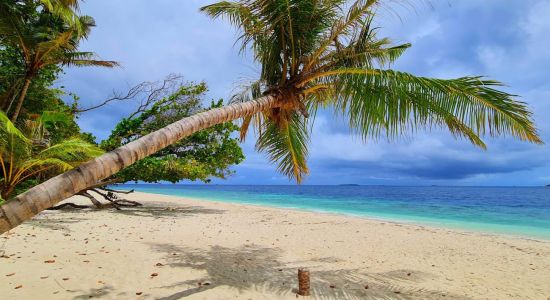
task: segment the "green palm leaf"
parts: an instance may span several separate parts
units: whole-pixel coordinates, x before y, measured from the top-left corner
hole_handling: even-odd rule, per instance
[[[258,138],[256,145],[257,150],[263,152],[267,153],[270,160],[277,164],[278,171],[292,178],[296,179],[298,183],[302,182],[304,175],[308,174],[309,170],[306,164],[308,153],[307,146],[309,142],[309,129],[304,119],[300,117],[297,113],[292,113],[287,123],[279,124],[269,121],[265,121],[262,125],[262,131]]]
[[[102,150],[96,146],[82,140],[78,139],[71,139],[52,146],[38,153],[37,156],[38,159],[58,159],[72,165],[79,164],[99,155],[104,154]]]
[[[64,172],[73,168],[74,166],[60,159],[56,158],[45,158],[41,159],[32,159],[25,161],[19,168],[27,170],[31,172],[38,169],[42,169],[44,171],[50,171],[54,170],[58,172]]]
[[[23,132],[18,129],[3,112],[0,112],[0,155],[2,155],[3,159],[9,160],[15,158],[27,157],[30,153],[30,145],[32,144],[31,140],[26,137]]]
[[[407,73],[388,70],[372,70],[340,69],[333,72],[337,75],[327,77],[322,80],[334,85],[337,93],[335,107],[349,118],[351,126],[359,131],[366,138],[379,136],[382,131],[389,137],[396,137],[409,129],[428,128],[434,125],[446,125],[455,134],[469,138],[474,144],[484,147],[479,136],[487,134],[491,136],[502,135],[510,135],[525,141],[542,143],[531,120],[531,113],[523,102],[515,100],[513,95],[494,89],[503,85],[499,82],[476,77],[466,77],[455,79],[435,79],[423,77],[417,77]]]
[[[11,121],[6,115],[5,113],[0,111],[0,135],[2,135],[2,137],[10,136],[14,136],[19,139],[23,140],[28,141],[28,140],[22,132],[17,128],[15,126]],[[6,140],[4,139],[0,139],[0,141]]]
[[[246,86],[244,86],[240,92],[233,95],[230,100],[230,103],[240,103],[250,101],[257,98],[261,97],[264,84],[260,81],[256,81]],[[240,139],[242,143],[246,138],[250,125],[253,125],[257,133],[261,133],[261,125],[263,122],[263,118],[262,114],[258,114],[254,115],[251,115],[243,118],[240,133]]]
[[[75,31],[84,35],[87,35],[88,29],[86,22],[88,20],[82,18],[78,15],[79,11],[79,0],[39,0],[44,6],[46,10],[50,12],[54,15],[64,20],[68,24],[72,26],[75,30]]]
[[[19,45],[24,56],[28,59],[28,49],[32,44],[33,33],[26,30],[24,22],[20,15],[11,7],[6,3],[0,3],[0,41],[10,44]]]

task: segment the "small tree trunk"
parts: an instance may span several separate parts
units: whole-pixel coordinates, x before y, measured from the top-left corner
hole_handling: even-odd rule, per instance
[[[15,110],[11,118],[11,122],[15,123],[17,119],[23,104],[26,97],[27,92],[30,85],[31,84],[32,76],[28,75],[25,79],[23,87],[19,96]]]
[[[0,102],[0,109],[6,113],[7,114],[8,114],[8,110],[12,102],[15,101],[15,97],[17,96],[16,90],[17,90],[20,82],[18,81],[14,81],[10,86],[8,90],[2,96],[2,98]]]
[[[279,103],[278,98],[271,96],[267,96],[241,103],[237,103],[203,112],[180,120],[168,126],[118,148],[65,173],[57,176],[32,188],[0,206],[0,234],[12,229],[42,211],[53,206],[60,201],[88,188],[107,178],[133,163],[150,155],[200,130],[222,123],[254,114],[271,108],[278,107]]]
[[[298,294],[302,296],[309,296],[310,294],[310,274],[309,270],[305,269],[299,269],[298,272],[298,283],[299,287],[298,290]]]
[[[13,187],[9,186],[8,187],[4,187],[0,193],[2,199],[7,200],[11,194],[13,190]]]

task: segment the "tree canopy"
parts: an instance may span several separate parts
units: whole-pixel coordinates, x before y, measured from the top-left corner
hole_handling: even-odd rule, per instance
[[[230,167],[241,162],[244,156],[238,142],[233,134],[239,127],[231,122],[227,122],[212,127],[194,134],[174,144],[151,156],[137,162],[106,180],[110,182],[117,182],[140,181],[153,183],[163,181],[175,183],[184,180],[200,181],[209,182],[212,177],[225,178],[232,173]],[[104,150],[109,151],[135,140],[164,127],[176,121],[205,110],[223,106],[222,100],[214,101],[207,107],[202,106],[204,95],[207,90],[206,84],[202,83],[197,84],[185,82],[178,76],[171,75],[167,78],[159,89],[153,89],[153,93],[149,94],[136,111],[120,121],[107,139],[101,142],[101,146]]]

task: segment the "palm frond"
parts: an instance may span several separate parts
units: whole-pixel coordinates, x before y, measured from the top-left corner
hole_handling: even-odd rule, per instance
[[[31,142],[10,120],[3,112],[0,112],[0,155],[5,156],[11,156],[26,157],[30,152],[30,148]]]
[[[60,6],[62,7],[74,9],[79,9],[79,0],[40,0],[41,3],[50,11],[56,9],[54,8]]]
[[[38,43],[35,50],[36,54],[34,55],[36,56],[35,61],[40,62],[50,59],[59,55],[57,53],[65,51],[73,51],[76,47],[76,43],[74,39],[74,31],[67,31],[59,34],[56,37],[43,42]],[[57,55],[50,55],[52,52]]]
[[[11,121],[6,115],[5,113],[0,111],[0,135],[5,136],[9,135],[10,136],[14,136],[20,139],[24,140],[28,140],[22,132],[17,128],[15,126]]]
[[[306,163],[308,155],[309,131],[305,119],[293,111],[287,122],[281,124],[277,124],[267,119],[262,125],[262,132],[257,141],[256,146],[257,150],[267,154],[271,162],[277,164],[277,170],[282,173],[294,179],[300,184],[309,171]]]
[[[204,12],[209,16],[213,18],[225,17],[234,26],[238,28],[242,27],[246,30],[253,29],[252,24],[257,21],[256,17],[252,13],[251,9],[246,3],[225,1],[222,1],[217,3],[205,6],[200,8],[200,11]]]
[[[31,146],[32,144],[31,140],[26,137],[23,132],[18,129],[3,112],[0,112],[0,152],[1,160],[15,163],[27,159],[31,154]]]
[[[67,66],[82,67],[87,67],[92,66],[101,67],[112,68],[120,66],[119,62],[113,61],[96,60],[90,59],[72,59],[72,58],[67,60],[63,60],[62,64]]]
[[[83,18],[78,15],[79,11],[79,0],[40,0],[45,9],[54,15],[60,18],[72,27],[73,30],[79,34],[86,35],[90,32],[86,22],[89,20]]]
[[[55,170],[59,172],[65,172],[75,167],[71,164],[66,162],[61,159],[55,158],[44,158],[38,159],[31,159],[26,161],[18,167],[19,169],[25,172],[31,172],[36,169]]]
[[[248,43],[261,37],[262,30],[264,30],[264,25],[253,12],[248,2],[238,2],[222,1],[214,4],[202,7],[200,10],[213,18],[226,18],[233,26],[242,31],[242,33],[238,40],[240,40],[242,45],[241,48],[241,52],[246,51]]]
[[[454,134],[467,137],[476,145],[483,146],[478,137],[487,134],[491,136],[508,134],[521,140],[537,143],[542,143],[531,120],[532,113],[528,109],[525,103],[515,100],[513,95],[494,89],[503,85],[499,82],[478,77],[464,77],[456,79],[435,79],[423,77],[417,77],[407,73],[388,70],[364,70],[360,72],[356,69],[349,69],[349,73],[345,74],[345,68],[332,72],[336,74],[325,79],[336,87],[337,99],[335,105],[339,111],[346,113],[352,127],[359,130],[366,137],[378,137],[383,131],[389,137],[395,137],[408,130],[445,124]]]
[[[91,16],[85,15],[81,15],[83,16],[77,16],[77,21],[68,24],[72,24],[70,28],[74,31],[79,38],[87,39],[92,29],[92,28],[96,26],[95,20]]]
[[[380,1],[376,0],[356,0],[351,6],[347,13],[347,14],[341,16],[333,22],[331,30],[322,37],[317,49],[310,55],[306,59],[307,63],[304,67],[306,71],[313,65],[317,63],[319,58],[329,51],[330,54],[331,46],[334,45],[337,49],[340,37],[343,35],[352,35],[354,31],[364,18],[368,17],[372,10],[372,7]]]
[[[32,34],[27,31],[24,23],[20,15],[16,12],[6,3],[2,2],[0,5],[0,40],[3,40],[3,42],[8,42],[9,44],[18,45],[27,61],[29,53],[28,49],[31,47]]]
[[[258,98],[262,96],[262,89],[266,87],[264,85],[261,81],[257,81],[243,87],[240,92],[233,95],[230,100],[230,103],[240,103],[250,101]],[[250,125],[253,125],[258,133],[262,130],[260,125],[263,123],[262,113],[258,114],[251,115],[243,118],[240,130],[240,138],[241,142],[245,141]]]
[[[72,165],[79,164],[93,158],[103,154],[102,150],[96,146],[82,140],[78,139],[70,139],[52,146],[44,150],[37,154],[37,159],[58,159]]]

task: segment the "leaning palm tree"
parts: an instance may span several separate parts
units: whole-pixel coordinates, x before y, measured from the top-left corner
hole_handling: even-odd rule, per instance
[[[510,135],[524,141],[541,143],[526,105],[515,100],[513,96],[497,89],[501,83],[479,77],[466,77],[455,79],[433,79],[387,69],[388,64],[394,61],[408,48],[408,44],[392,46],[388,39],[378,38],[371,23],[380,0],[356,0],[350,4],[345,0],[245,0],[238,2],[222,2],[204,7],[203,11],[214,17],[225,17],[241,31],[242,51],[253,51],[255,60],[262,66],[260,78],[239,95],[235,96],[232,104],[188,117],[106,154],[35,187],[0,206],[0,233],[9,230],[43,210],[74,194],[91,186],[137,161],[197,131],[219,123],[243,118],[242,138],[251,123],[259,130],[257,148],[266,152],[280,171],[299,181],[309,172],[306,163],[309,134],[308,121],[319,107],[331,109],[348,119],[350,127],[366,138],[386,137],[392,140],[404,133],[422,128],[446,127],[457,137],[462,137],[483,148],[482,135]]]
[[[17,187],[28,180],[38,178],[47,178],[71,169],[80,164],[103,153],[103,151],[96,146],[79,139],[69,139],[57,144],[51,145],[47,137],[47,132],[44,127],[45,119],[50,115],[46,114],[36,120],[27,120],[21,130],[15,127],[5,114],[0,112],[0,170],[1,174],[0,185],[0,195],[2,199],[8,199]]]
[[[21,87],[10,119],[15,122],[17,120],[31,82],[41,69],[50,65],[81,66],[92,66],[113,67],[119,65],[113,61],[98,60],[94,52],[84,52],[78,51],[78,45],[81,39],[87,38],[90,31],[95,24],[93,18],[86,16],[78,16],[78,25],[68,25],[60,19],[47,13],[41,13],[37,17],[25,18],[25,14],[20,13],[18,8],[3,2],[0,6],[0,40],[4,43],[16,47],[21,54],[25,67],[25,72],[22,76]],[[10,104],[6,111],[10,109]],[[49,1],[54,3],[58,1]]]

